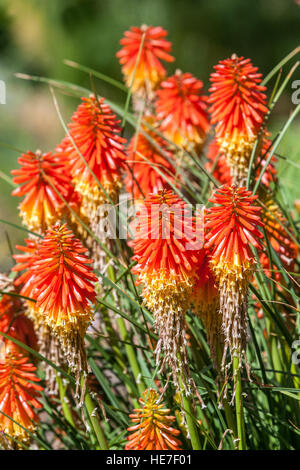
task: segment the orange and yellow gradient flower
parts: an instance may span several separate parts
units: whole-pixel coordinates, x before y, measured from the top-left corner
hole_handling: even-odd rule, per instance
[[[156,109],[157,119],[161,122],[160,127],[163,133],[173,142],[180,147],[188,150],[193,149],[200,150],[210,127],[207,110],[207,97],[203,95],[203,83],[199,80],[189,73],[183,73],[178,70],[173,76],[168,78],[161,83],[160,87],[157,91]]]
[[[125,450],[182,450],[182,444],[178,437],[180,431],[172,427],[176,417],[170,415],[170,410],[165,408],[162,399],[154,389],[144,391],[143,398],[138,399],[143,407],[134,410],[134,414],[129,415],[134,425],[127,430],[133,433],[127,437],[128,442],[125,447]]]
[[[151,193],[156,193],[163,188],[170,189],[169,182],[174,184],[176,171],[173,153],[168,148],[166,141],[153,130],[149,128],[146,124],[155,127],[155,121],[152,116],[143,120],[147,123],[142,125],[142,129],[138,134],[133,136],[129,144],[128,151],[128,169],[125,181],[127,193],[132,194],[135,200],[144,199],[145,196]]]
[[[120,131],[119,122],[108,105],[104,102],[104,98],[97,98],[93,95],[88,98],[84,98],[72,117],[72,121],[69,125],[69,132],[72,140],[69,139],[69,145],[65,145],[65,152],[68,156],[70,169],[76,191],[82,196],[85,209],[89,218],[93,217],[98,206],[110,200],[116,202],[121,188],[122,170],[124,166],[125,157],[124,148],[125,139],[120,136]]]
[[[66,363],[65,356],[61,350],[61,347],[55,335],[49,326],[44,320],[44,316],[36,304],[34,294],[35,284],[33,281],[33,270],[34,264],[39,258],[38,252],[40,240],[39,238],[25,240],[26,246],[16,245],[16,248],[23,253],[12,255],[16,262],[16,266],[13,266],[12,271],[16,272],[17,276],[14,283],[18,290],[22,286],[22,291],[27,293],[26,297],[33,300],[26,300],[25,304],[26,308],[25,312],[27,317],[33,322],[34,327],[38,340],[39,352],[45,357],[56,364],[57,366],[64,367]],[[57,394],[58,389],[55,370],[46,363],[44,367],[45,373],[45,378],[47,386],[46,391],[50,394]]]
[[[255,268],[255,259],[251,247],[262,249],[260,239],[264,236],[257,228],[263,226],[260,214],[261,208],[255,205],[256,196],[244,188],[238,188],[234,186],[225,186],[217,190],[209,201],[215,205],[207,209],[205,225],[206,231],[206,248],[211,251],[211,265],[219,286],[220,296],[220,309],[222,313],[222,326],[225,337],[225,344],[222,363],[223,371],[225,367],[226,355],[229,348],[231,355],[231,360],[235,356],[239,357],[240,367],[242,358],[246,353],[247,325],[247,292],[249,282]]]
[[[69,179],[64,172],[66,161],[59,155],[51,152],[43,154],[39,151],[35,153],[29,151],[18,159],[21,168],[10,172],[14,175],[13,182],[22,185],[12,192],[13,196],[25,197],[19,206],[20,214],[25,225],[31,230],[42,233],[50,226],[62,217],[65,205],[59,193],[67,200],[72,190]]]
[[[35,433],[38,417],[35,410],[42,408],[42,404],[38,400],[43,387],[38,384],[40,380],[36,375],[36,367],[30,363],[28,358],[22,354],[15,354],[7,353],[4,358],[0,358],[0,430],[7,434],[6,438],[12,437],[20,442],[20,448],[22,448],[21,444],[29,445],[30,435],[25,429]]]
[[[245,179],[253,146],[259,132],[262,126],[265,116],[268,111],[266,103],[265,87],[261,85],[261,75],[258,71],[258,68],[253,66],[250,60],[243,57],[238,57],[234,54],[232,57],[221,61],[215,66],[215,72],[211,74],[211,80],[212,84],[209,97],[211,117],[211,123],[216,125],[216,136],[221,149],[225,154],[231,169],[234,182],[239,183]]]
[[[162,355],[161,368],[167,363],[171,368],[175,385],[179,388],[178,371],[182,371],[185,382],[185,392],[189,392],[191,382],[187,358],[185,326],[185,313],[190,304],[190,298],[195,278],[195,273],[198,261],[198,252],[197,248],[201,235],[195,227],[195,220],[185,202],[171,191],[163,190],[155,194],[151,194],[147,196],[141,209],[137,214],[138,221],[134,243],[134,258],[137,262],[133,272],[139,276],[137,282],[142,284],[144,301],[148,308],[154,313],[156,330],[158,331],[159,339],[156,349],[157,362]]]
[[[161,27],[156,27],[143,25],[140,27],[131,27],[129,31],[125,31],[124,36],[120,42],[122,48],[116,55],[120,62],[127,87],[131,87],[132,93],[141,95],[147,99],[151,99],[153,91],[166,76],[166,70],[161,61],[173,62],[174,58],[170,55],[171,47],[171,43],[165,39],[168,33]]]
[[[90,303],[95,302],[95,295],[94,284],[97,279],[93,273],[90,265],[92,261],[85,255],[86,250],[65,225],[57,225],[48,230],[38,246],[37,256],[29,270],[29,275],[27,281],[21,290],[21,294],[32,298],[37,301],[35,307],[42,316],[43,320],[57,336],[61,343],[71,368],[75,370],[87,370],[86,358],[83,344],[85,331],[93,317]]]

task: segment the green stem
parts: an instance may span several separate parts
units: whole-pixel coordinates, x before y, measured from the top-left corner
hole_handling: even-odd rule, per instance
[[[244,423],[243,405],[242,398],[242,387],[241,376],[239,366],[239,357],[234,355],[233,360],[233,370],[235,385],[235,400],[236,412],[237,432],[239,441],[238,446],[238,450],[246,450],[245,428]]]
[[[144,382],[142,378],[141,370],[137,360],[134,348],[131,344],[125,344],[125,349],[128,360],[138,389],[140,396],[145,391],[146,387]],[[127,331],[125,323],[123,318],[118,318],[117,323],[120,333],[121,338],[123,342],[130,342],[130,338]],[[114,268],[110,265],[107,270],[108,276],[115,284],[116,278]]]
[[[234,417],[233,411],[229,403],[227,398],[223,397],[223,398],[222,402],[228,428],[232,430],[234,438],[235,439],[238,437],[236,423]],[[217,346],[217,359],[219,366],[220,368],[221,366],[222,356],[223,352],[221,349],[221,347],[219,343]]]
[[[238,436],[236,424],[234,417],[234,415],[232,409],[229,404],[227,398],[223,398],[223,407],[225,415],[228,428],[232,430],[234,438],[238,438],[236,437]]]
[[[133,346],[129,344],[125,344],[125,349],[132,372],[140,395],[145,391],[146,387],[142,378],[140,367],[137,360]],[[117,323],[119,328],[122,341],[130,341],[124,320],[123,318],[118,318]]]
[[[185,413],[186,418],[186,422],[190,437],[192,445],[193,450],[200,450],[202,449],[200,440],[196,423],[195,422],[195,418],[190,398],[186,396],[183,390],[181,391],[183,408]]]
[[[97,438],[99,444],[100,450],[107,450],[109,449],[108,444],[102,429],[101,426],[98,414],[96,410],[97,409],[96,405],[92,399],[89,392],[88,388],[86,388],[86,390],[84,400],[86,408],[92,425]],[[81,381],[81,385],[83,388],[84,384],[84,378],[82,375]]]
[[[180,392],[182,403],[183,410],[185,414],[187,427],[189,432],[189,434],[191,441],[193,450],[202,450],[201,444],[198,432],[195,415],[192,404],[190,398],[186,394],[184,387],[184,378],[180,372],[179,377]]]
[[[67,394],[66,393],[67,389],[67,385],[64,385],[63,382],[62,378],[57,374],[56,376],[56,380],[58,385],[60,398],[62,406],[63,413],[68,423],[72,425],[75,429],[75,424],[73,418],[72,413],[69,407],[68,402]]]

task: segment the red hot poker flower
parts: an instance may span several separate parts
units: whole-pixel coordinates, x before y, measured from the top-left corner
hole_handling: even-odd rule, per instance
[[[126,84],[128,87],[132,86],[132,93],[140,92],[150,94],[153,89],[155,89],[160,82],[166,75],[166,71],[160,60],[171,62],[175,60],[169,53],[171,50],[171,43],[166,40],[167,31],[160,27],[147,26],[143,25],[142,27],[131,27],[129,31],[125,31],[124,36],[120,42],[123,47],[116,55],[120,62],[125,79]],[[137,61],[140,50],[140,56],[137,64]]]
[[[13,182],[22,185],[12,192],[12,196],[26,196],[19,206],[21,216],[28,229],[44,232],[47,228],[61,217],[64,207],[63,199],[57,194],[60,193],[66,200],[72,191],[69,179],[65,174],[64,170],[66,161],[56,154],[48,153],[43,154],[39,151],[33,153],[29,151],[18,159],[21,168],[10,172],[14,175]],[[53,187],[58,191],[57,193]]]
[[[36,308],[43,317],[45,322],[56,334],[62,343],[70,363],[70,367],[81,366],[80,362],[74,364],[74,355],[78,354],[80,359],[83,338],[92,316],[90,303],[95,301],[94,283],[97,279],[92,272],[91,262],[85,254],[86,250],[67,227],[56,225],[46,233],[38,248],[38,255],[30,271],[31,277],[20,292],[26,296],[31,295],[36,301]],[[82,367],[87,364],[83,363]]]
[[[69,145],[64,145],[65,151],[68,155],[71,172],[75,186],[76,191],[88,202],[96,206],[108,200],[106,193],[112,200],[116,201],[118,195],[121,187],[121,178],[125,160],[124,143],[127,141],[119,135],[120,131],[119,122],[108,105],[104,102],[104,98],[96,98],[92,96],[88,98],[84,98],[72,117],[72,121],[69,125],[70,135],[77,148],[74,147],[73,143],[69,139]],[[104,190],[99,187],[96,178]],[[78,150],[81,154],[83,158],[79,155]]]
[[[198,259],[197,257],[196,244],[200,240],[196,237],[201,235],[195,231],[195,220],[190,213],[190,209],[187,204],[170,190],[161,190],[156,194],[149,194],[145,200],[141,209],[137,214],[138,222],[134,244],[134,258],[138,263],[135,268],[135,273],[139,275],[141,282],[152,277],[157,277],[177,279],[177,282],[181,282],[189,284],[189,280],[194,276]]]
[[[229,160],[229,164],[237,171],[245,172],[247,168],[253,145],[268,110],[266,103],[265,87],[261,85],[261,74],[257,73],[258,69],[252,65],[251,60],[233,55],[232,57],[221,61],[215,67],[215,72],[211,74],[211,79],[212,85],[210,89],[210,95],[209,99],[212,124],[216,124],[216,135],[219,143]]]
[[[159,360],[162,347],[164,351],[162,365],[168,363],[172,371],[174,383],[179,389],[178,370],[182,371],[186,394],[193,385],[189,372],[187,360],[185,328],[185,312],[190,304],[190,297],[195,278],[195,273],[198,260],[197,246],[201,240],[201,234],[186,204],[170,191],[163,190],[155,194],[148,195],[141,210],[137,214],[138,222],[134,244],[134,259],[138,262],[133,273],[138,274],[138,282],[143,284],[143,296],[146,304],[155,316],[155,323],[159,336],[159,340],[156,348],[157,360]]]
[[[28,300],[26,303],[27,305],[26,314],[33,322],[38,339],[39,348],[39,352],[58,366],[65,367],[66,361],[61,346],[53,331],[45,322],[43,314],[37,306],[36,302]],[[26,292],[26,296],[35,300],[34,292],[36,287],[34,279],[34,264],[39,258],[39,247],[40,239],[25,239],[26,246],[17,245],[16,248],[24,253],[13,255],[16,264],[11,270],[21,274],[15,279],[14,284],[18,287],[23,285],[22,292]],[[51,366],[45,365],[44,370],[45,368],[47,387],[47,391],[52,394],[57,394],[57,383],[55,371]]]
[[[206,216],[207,221],[205,225],[207,233],[206,236],[206,247],[213,250],[211,255],[216,266],[220,264],[220,269],[227,272],[246,269],[254,262],[254,256],[250,247],[252,245],[257,248],[263,248],[259,240],[263,236],[256,226],[263,226],[260,216],[261,208],[253,204],[258,196],[253,196],[251,192],[246,190],[246,188],[237,188],[234,186],[224,186],[217,190],[214,195],[209,201],[218,205],[208,209]]]
[[[170,410],[165,408],[159,395],[153,388],[145,391],[143,395],[145,397],[138,399],[143,407],[139,409],[134,409],[135,413],[130,415],[130,417],[134,425],[128,428],[128,431],[133,433],[127,437],[128,442],[125,447],[125,450],[181,450],[182,443],[177,437],[181,432],[171,426],[175,420],[175,416],[169,416]]]
[[[222,327],[225,337],[225,345],[223,353],[222,368],[227,373],[228,366],[225,369],[226,354],[229,347],[231,358],[238,355],[240,367],[243,356],[246,360],[247,317],[247,291],[249,281],[254,269],[255,261],[251,245],[261,250],[262,246],[260,240],[264,236],[259,232],[258,227],[263,225],[260,216],[261,208],[253,204],[257,197],[252,195],[251,191],[233,186],[225,186],[216,191],[211,201],[215,206],[207,209],[206,220],[206,248],[211,250],[212,266],[219,285],[220,295],[220,309],[222,313]]]
[[[30,436],[25,430],[11,420],[9,417],[30,431],[34,432],[38,421],[38,417],[34,410],[43,407],[37,399],[44,388],[36,383],[41,380],[35,375],[36,367],[29,363],[28,358],[20,354],[14,355],[8,354],[5,358],[0,360],[0,412],[0,424],[1,430],[25,444],[29,444]],[[7,417],[1,413],[6,413]]]
[[[203,85],[202,81],[198,80],[190,73],[184,73],[177,71],[173,76],[162,82],[160,88],[157,92],[156,111],[157,117],[161,122],[161,129],[169,139],[179,146],[189,149],[191,145],[198,147],[202,145],[209,128],[209,123],[207,111],[207,99],[203,94]]]

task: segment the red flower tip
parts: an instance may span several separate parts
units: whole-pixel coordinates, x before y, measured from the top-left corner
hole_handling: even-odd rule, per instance
[[[254,257],[250,247],[252,245],[260,250],[262,246],[259,240],[264,235],[256,228],[263,225],[260,215],[261,208],[253,204],[257,197],[252,195],[251,191],[247,191],[245,187],[239,188],[232,186],[224,186],[215,192],[213,197],[209,201],[217,205],[207,210],[205,226],[206,230],[206,247],[211,250],[211,255],[215,262],[220,262],[228,267],[228,269],[241,266],[249,262],[254,263]]]
[[[187,204],[176,195],[169,190],[162,190],[155,194],[149,194],[146,198],[140,210],[137,214],[138,222],[134,244],[134,259],[139,262],[134,271],[141,276],[146,275],[158,275],[164,272],[168,278],[169,275],[176,275],[179,279],[184,280],[194,273],[198,260],[195,247],[200,239],[200,230],[195,230],[195,220],[190,213],[190,209]]]
[[[166,75],[166,71],[160,60],[171,62],[175,59],[169,53],[171,50],[171,43],[166,40],[167,31],[160,27],[147,26],[143,25],[142,27],[131,27],[129,31],[125,31],[124,36],[119,43],[123,46],[116,55],[120,62],[127,86],[132,86],[132,92],[135,93],[142,90],[153,90]],[[139,63],[136,63],[139,55]]]
[[[216,130],[217,138],[221,139],[227,136],[235,137],[241,135],[250,138],[257,135],[265,115],[268,111],[266,103],[265,87],[260,85],[261,81],[261,74],[257,73],[258,68],[253,66],[250,59],[233,55],[232,57],[221,61],[215,67],[215,72],[211,74],[211,79],[212,85],[210,89],[210,93],[209,101],[211,104],[210,110],[211,114],[211,122],[216,125]]]

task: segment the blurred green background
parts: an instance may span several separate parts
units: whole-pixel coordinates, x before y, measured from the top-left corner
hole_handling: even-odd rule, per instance
[[[40,148],[44,151],[52,150],[63,136],[63,130],[57,116],[48,86],[17,79],[13,73],[20,72],[66,80],[89,87],[90,83],[87,75],[64,65],[63,59],[71,59],[121,80],[121,71],[115,55],[119,48],[119,41],[124,31],[132,25],[160,25],[168,30],[176,61],[168,68],[171,73],[177,68],[191,72],[203,80],[207,90],[209,75],[215,62],[234,53],[251,58],[264,74],[268,73],[279,61],[300,43],[300,0],[90,0],[0,0],[0,79],[6,81],[6,105],[1,105],[0,170],[8,175],[11,168],[16,168],[18,153],[7,148],[3,144],[8,144],[23,150]],[[300,145],[299,138],[300,124],[298,119],[294,124],[280,146],[280,153],[289,158],[280,162],[280,169],[287,195],[291,203],[299,194],[298,190]],[[0,224],[0,269],[7,269],[11,264],[7,235],[12,245],[23,240],[24,232]],[[17,206],[19,199],[10,197],[12,187],[1,178],[0,218],[18,223]],[[291,84],[275,109],[271,124],[271,131],[278,131],[294,108],[291,99],[292,90]],[[125,102],[125,97],[110,86],[98,81],[96,85],[99,93],[121,103]],[[58,94],[59,101],[64,117],[68,120],[77,103],[75,99]],[[300,68],[295,74],[294,79],[300,79]]]

